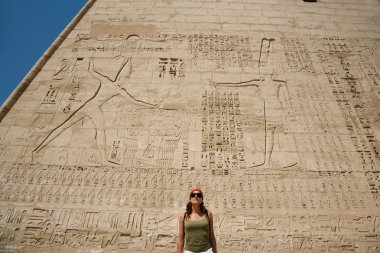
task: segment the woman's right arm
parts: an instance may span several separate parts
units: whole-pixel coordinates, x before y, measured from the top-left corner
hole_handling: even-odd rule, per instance
[[[184,218],[182,214],[179,218],[179,235],[177,243],[177,253],[183,253],[184,243],[184,228],[183,226],[184,222]]]

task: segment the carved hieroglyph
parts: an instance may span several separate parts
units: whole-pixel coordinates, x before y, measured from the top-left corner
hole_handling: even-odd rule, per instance
[[[78,34],[78,38],[59,47],[40,73],[0,124],[0,252],[175,252],[178,231],[177,218],[184,210],[190,188],[199,187],[204,190],[206,206],[215,213],[215,230],[219,252],[378,252],[380,248],[380,114],[380,84],[379,60],[374,52],[380,48],[376,40],[335,37],[258,34],[161,33],[152,27],[119,22],[104,27],[94,24],[87,34]]]

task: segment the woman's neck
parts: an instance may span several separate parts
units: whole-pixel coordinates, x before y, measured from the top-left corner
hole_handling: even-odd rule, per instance
[[[192,212],[195,213],[200,214],[201,212],[201,210],[200,205],[192,205]]]

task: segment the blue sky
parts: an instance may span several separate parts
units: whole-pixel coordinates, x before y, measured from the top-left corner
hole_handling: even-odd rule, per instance
[[[2,105],[7,98],[23,78],[63,30],[66,26],[85,4],[88,0],[0,0],[0,97],[0,105]]]

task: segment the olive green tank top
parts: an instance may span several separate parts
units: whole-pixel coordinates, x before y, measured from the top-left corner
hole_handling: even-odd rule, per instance
[[[199,220],[189,220],[185,218],[184,224],[185,228],[185,250],[191,251],[194,252],[201,252],[206,251],[211,248],[212,248],[209,237],[209,222],[207,217],[205,217]]]

